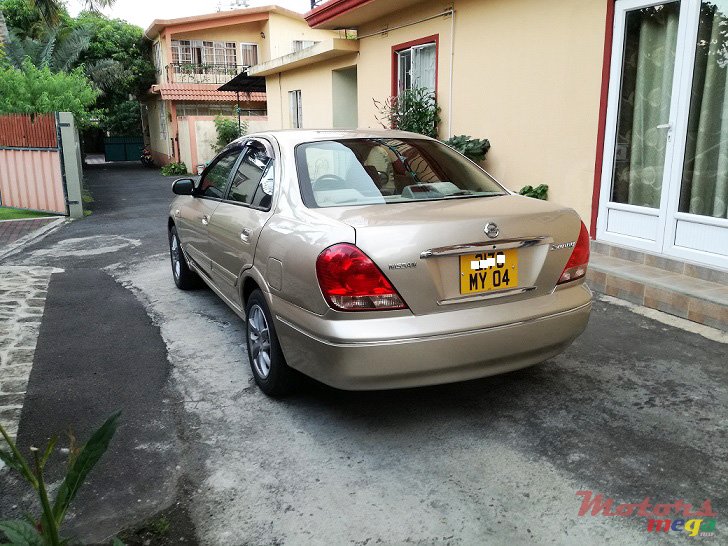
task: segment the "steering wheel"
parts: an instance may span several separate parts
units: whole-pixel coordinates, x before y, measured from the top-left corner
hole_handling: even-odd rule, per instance
[[[327,174],[319,177],[312,183],[312,189],[315,191],[322,191],[340,189],[346,185],[345,179],[336,175],[331,174]]]

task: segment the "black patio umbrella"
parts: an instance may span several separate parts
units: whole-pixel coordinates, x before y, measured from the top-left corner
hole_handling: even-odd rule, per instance
[[[249,94],[253,92],[266,92],[265,78],[260,76],[250,76],[244,71],[217,89],[220,91],[231,91],[236,92],[238,121],[239,131],[241,128],[241,121],[240,94],[241,92]]]

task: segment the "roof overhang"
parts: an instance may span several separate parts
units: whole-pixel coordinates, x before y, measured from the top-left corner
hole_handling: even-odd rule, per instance
[[[300,67],[317,63],[323,61],[359,52],[359,44],[358,40],[354,40],[338,39],[334,38],[321,41],[313,46],[291,54],[248,68],[248,76],[266,76],[295,69]]]
[[[395,1],[387,0],[331,0],[304,14],[305,21],[313,28],[322,29],[356,29],[366,23],[421,2],[423,0],[399,0]]]
[[[268,20],[270,13],[275,13],[299,20],[303,19],[302,14],[274,5],[225,11],[213,13],[172,19],[155,19],[144,33],[145,37],[152,40],[165,30],[174,33],[186,32],[195,30],[213,28]]]
[[[260,92],[265,93],[266,89],[265,77],[247,75],[246,71],[242,72],[226,83],[218,88],[219,91],[243,92],[245,93]]]
[[[220,102],[235,102],[237,99],[236,93],[232,91],[218,91],[218,85],[202,84],[156,84],[151,86],[150,93],[160,95],[162,100],[183,101]],[[242,97],[245,101],[254,102],[266,102],[266,93],[257,91],[248,94]]]

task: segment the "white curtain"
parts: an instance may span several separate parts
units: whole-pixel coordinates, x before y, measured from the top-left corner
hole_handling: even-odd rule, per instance
[[[425,88],[435,93],[436,50],[435,44],[427,44],[422,46],[417,46],[412,49],[412,87]]]

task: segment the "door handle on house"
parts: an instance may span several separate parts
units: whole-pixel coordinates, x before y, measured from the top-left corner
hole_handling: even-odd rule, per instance
[[[207,215],[203,215],[201,221],[203,225],[207,226],[209,223],[209,216]]]
[[[245,243],[248,243],[251,235],[253,231],[251,228],[242,228],[241,230],[240,237],[241,241]]]

